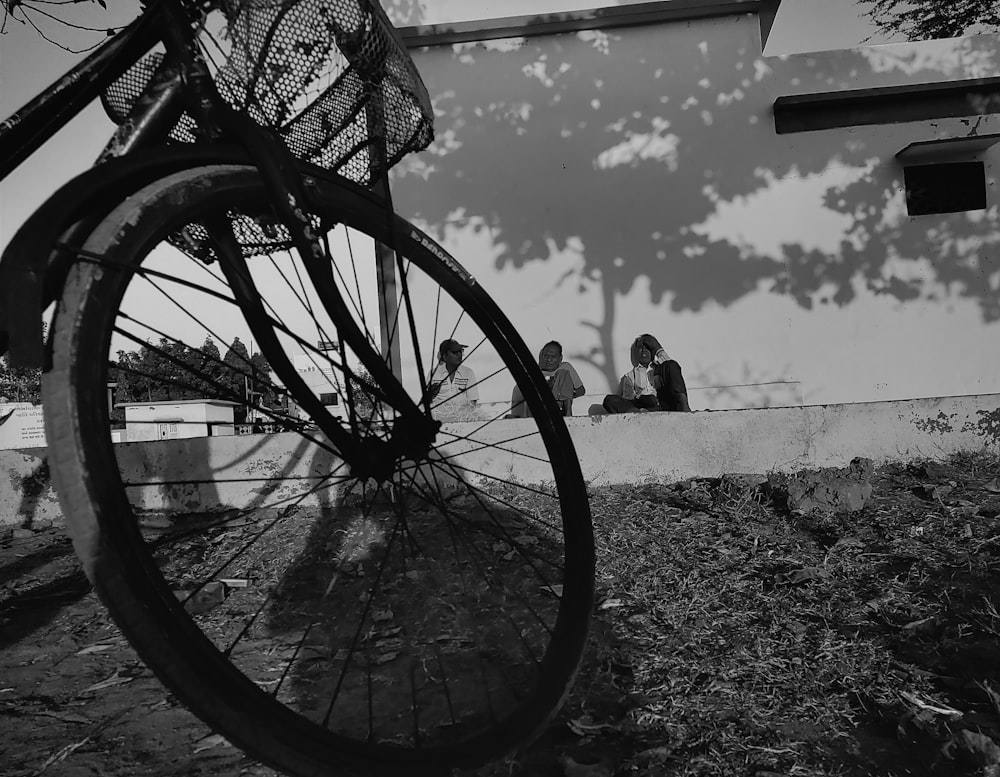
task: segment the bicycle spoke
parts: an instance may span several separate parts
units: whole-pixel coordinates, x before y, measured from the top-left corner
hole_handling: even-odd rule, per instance
[[[337,224],[315,236],[323,251],[307,261],[288,248],[291,232],[273,218],[267,192],[253,172],[229,167],[165,179],[141,194],[139,212],[117,211],[81,248],[57,320],[57,343],[53,382],[69,399],[53,407],[76,407],[55,420],[73,440],[73,457],[57,455],[57,466],[105,502],[76,520],[114,535],[112,547],[144,561],[119,565],[139,576],[128,589],[101,587],[102,595],[125,598],[122,610],[154,613],[155,628],[125,626],[179,695],[193,705],[207,689],[191,687],[190,676],[208,677],[214,698],[247,700],[232,716],[279,728],[283,739],[327,755],[323,769],[350,749],[352,768],[377,763],[419,773],[508,749],[545,723],[579,663],[590,608],[589,513],[568,435],[543,398],[545,386],[515,334],[477,285],[417,236],[368,202],[328,182],[311,184],[318,197],[311,225]],[[111,374],[117,376],[120,405],[175,424],[149,422],[164,439],[121,445],[109,442],[108,409],[80,412],[85,397],[99,396]],[[446,365],[440,351],[445,340],[468,343],[461,361],[463,382],[432,399],[429,387]],[[505,428],[489,403],[506,403],[516,383],[537,415]],[[376,243],[393,248],[394,300],[379,300]],[[152,642],[152,634],[176,628],[190,639]],[[77,416],[87,422],[86,434],[74,437]],[[127,413],[125,436],[141,433]],[[91,487],[98,472],[111,486]],[[207,426],[210,411],[226,420]],[[251,331],[251,348],[236,343]]]

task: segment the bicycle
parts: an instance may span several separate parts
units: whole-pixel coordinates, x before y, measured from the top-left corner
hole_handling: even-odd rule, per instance
[[[42,366],[49,463],[76,551],[97,592],[141,657],[180,700],[218,732],[260,760],[296,776],[342,772],[422,774],[484,763],[522,745],[540,732],[565,699],[582,657],[592,604],[594,548],[586,488],[564,421],[529,351],[500,309],[462,266],[431,238],[393,213],[387,175],[392,163],[430,143],[432,110],[425,87],[381,7],[370,0],[247,0],[216,5],[186,0],[152,0],[133,23],[1,126],[3,177],[98,94],[119,127],[97,165],[60,188],[22,225],[0,259],[0,350],[16,363]],[[201,396],[283,431],[273,435],[185,437],[183,418],[153,447],[113,441],[108,384],[132,397],[184,405]],[[487,366],[476,390],[511,379],[532,411],[512,432],[487,411],[458,425],[443,425],[428,382],[441,339],[460,337],[470,343],[468,361]],[[235,334],[250,332],[260,351],[222,359],[215,344]],[[303,378],[303,364],[326,377],[314,386]],[[213,421],[215,431],[232,431],[236,417]]]

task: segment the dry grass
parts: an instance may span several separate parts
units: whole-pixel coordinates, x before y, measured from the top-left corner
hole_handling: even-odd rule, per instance
[[[569,702],[545,738],[517,758],[477,771],[478,775],[567,775],[571,777],[634,775],[809,775],[1000,774],[1000,508],[1000,456],[982,453],[877,469],[872,497],[861,512],[829,517],[789,513],[766,483],[731,477],[594,490],[592,501],[598,545],[598,603],[588,657]]]

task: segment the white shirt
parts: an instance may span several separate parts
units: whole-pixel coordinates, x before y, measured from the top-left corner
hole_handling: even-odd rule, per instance
[[[476,416],[475,404],[479,399],[476,376],[472,369],[464,365],[459,365],[454,372],[449,375],[447,368],[443,363],[438,363],[430,377],[430,384],[441,382],[440,390],[430,403],[434,417],[443,420],[455,421],[460,420],[473,420]]]
[[[621,380],[619,394],[625,399],[631,400],[641,396],[656,395],[656,382],[652,363],[646,367],[638,363],[632,370],[624,375]]]

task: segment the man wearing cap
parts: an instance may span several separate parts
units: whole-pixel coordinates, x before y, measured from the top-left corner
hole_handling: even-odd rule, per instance
[[[429,393],[432,411],[435,417],[444,421],[472,420],[476,418],[476,405],[478,401],[477,379],[472,369],[462,363],[466,346],[453,339],[446,339],[439,345],[438,362],[431,374],[429,381]]]

